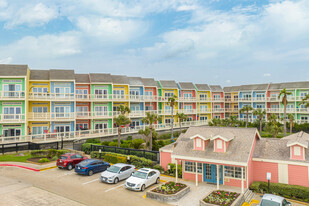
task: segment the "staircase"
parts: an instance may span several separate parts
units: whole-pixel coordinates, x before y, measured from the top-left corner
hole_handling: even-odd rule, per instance
[[[255,197],[254,196],[254,194],[251,190],[247,189],[244,194],[243,197],[244,202],[243,202],[242,206],[251,206],[253,204],[257,204],[260,202],[251,198]]]

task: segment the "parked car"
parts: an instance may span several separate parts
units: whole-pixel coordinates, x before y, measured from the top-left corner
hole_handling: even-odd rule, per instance
[[[258,206],[291,206],[291,203],[287,201],[287,200],[282,197],[276,195],[268,194],[264,194]]]
[[[136,170],[134,165],[120,163],[113,165],[110,167],[105,171],[101,173],[101,177],[100,178],[102,182],[111,183],[117,184],[120,180],[122,180],[126,179],[132,175]]]
[[[56,164],[59,169],[65,168],[69,170],[72,170],[75,166],[75,165],[88,158],[79,154],[71,153],[68,153],[61,155],[57,161],[57,163]]]
[[[145,189],[153,184],[158,184],[160,181],[160,173],[158,170],[146,168],[142,168],[142,169],[137,170],[131,177],[127,179],[125,184],[125,188],[132,190],[139,191],[144,191]]]
[[[75,172],[79,174],[88,175],[90,176],[96,173],[104,171],[109,167],[110,167],[110,164],[106,162],[99,160],[89,159],[87,159],[77,164],[75,168]]]

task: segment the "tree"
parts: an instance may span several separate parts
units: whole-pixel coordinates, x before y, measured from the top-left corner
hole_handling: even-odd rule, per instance
[[[181,123],[185,120],[187,119],[187,115],[183,114],[185,113],[180,113],[176,112],[178,113],[176,114],[178,118],[180,127],[180,134],[182,131]]]
[[[145,124],[149,124],[150,136],[150,137],[154,136],[152,134],[154,130],[153,129],[153,123],[158,122],[156,121],[161,121],[162,117],[157,114],[148,112],[146,113],[146,117],[142,118],[142,122]],[[149,147],[151,151],[152,149],[152,138],[149,138]],[[148,135],[147,136],[148,138]]]
[[[221,119],[217,118],[213,118],[209,123],[209,126],[220,126],[221,124]]]
[[[263,119],[266,114],[266,111],[261,109],[260,107],[259,109],[257,109],[253,111],[253,115],[257,116],[257,117],[259,121],[260,127],[260,128],[259,130],[261,135],[262,129]]]
[[[229,116],[229,118],[230,126],[235,127],[238,122],[237,120],[237,116],[234,116],[233,115]]]
[[[293,92],[289,92],[285,89],[287,88],[285,88],[281,90],[278,97],[279,99],[282,95],[282,103],[284,107],[283,118],[284,132],[284,136],[286,136],[286,129],[287,131],[286,124],[286,107],[288,102],[287,99],[287,95],[291,95],[292,93]]]
[[[294,125],[294,115],[290,113],[289,115],[288,113],[288,117],[290,126],[290,136],[292,133],[292,129]]]
[[[174,120],[174,116],[173,114],[175,105],[177,100],[177,96],[176,95],[172,95],[174,96],[168,98],[168,104],[170,105],[171,109],[171,140],[173,140],[173,132]]]
[[[282,132],[282,129],[277,121],[278,117],[276,116],[278,115],[272,114],[271,115],[268,119],[269,120],[266,126],[266,130],[271,134],[272,134],[274,139],[275,138],[278,136],[279,132]]]
[[[123,114],[120,114],[119,116],[114,119],[114,121],[115,123],[118,128],[118,147],[120,147],[120,139],[122,127],[131,123],[131,121],[128,117]]]
[[[309,107],[309,94],[307,94],[302,100],[301,104],[304,104],[306,108]]]
[[[246,105],[242,107],[239,111],[241,113],[246,113],[246,127],[247,129],[248,122],[249,112],[253,110],[253,109],[250,105]]]
[[[129,114],[131,112],[130,108],[126,106],[120,105],[117,109],[118,112],[119,110],[120,114],[124,115],[127,114]]]

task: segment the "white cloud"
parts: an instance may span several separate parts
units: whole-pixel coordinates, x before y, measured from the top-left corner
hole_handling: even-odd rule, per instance
[[[13,58],[11,57],[6,57],[8,58],[0,59],[0,64],[8,64],[12,62]]]
[[[231,83],[231,80],[227,80],[224,82],[228,83]]]
[[[270,77],[272,75],[270,73],[266,73],[265,72],[264,77]]]

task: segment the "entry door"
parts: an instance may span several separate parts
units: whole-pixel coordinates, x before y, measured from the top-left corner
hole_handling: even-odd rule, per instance
[[[212,164],[204,164],[204,180],[205,182],[214,183],[216,184],[217,182],[217,176],[216,165]],[[223,171],[222,173],[223,167],[221,166],[219,166],[219,176],[220,174],[219,180],[219,184],[223,184]]]

